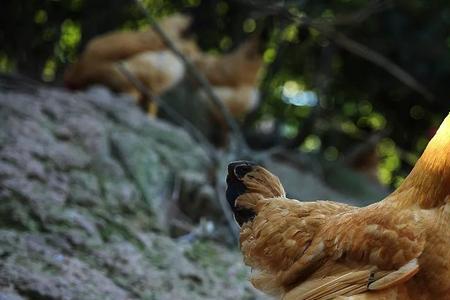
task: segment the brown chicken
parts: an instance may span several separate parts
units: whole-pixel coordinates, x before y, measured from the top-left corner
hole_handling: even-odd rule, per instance
[[[184,75],[185,69],[183,64],[166,46],[157,33],[150,29],[142,32],[132,31],[108,33],[95,38],[88,43],[79,60],[67,69],[64,76],[66,86],[73,89],[81,89],[93,84],[103,84],[115,91],[130,94],[136,98],[141,104],[147,100],[122,73],[117,67],[120,62],[154,94],[161,95],[179,82]],[[174,42],[187,56],[194,57],[199,52],[194,41],[182,39],[182,33],[190,25],[190,18],[186,16],[177,14],[162,20],[160,24],[163,29]]]
[[[256,87],[248,86],[229,87],[221,86],[213,86],[212,88],[215,94],[221,100],[232,116],[236,118],[241,118],[251,111],[255,108],[259,101],[259,91]],[[213,118],[224,124],[224,121],[221,114],[216,107],[212,107],[211,110],[213,114]],[[202,97],[207,97],[202,90],[200,96]]]
[[[206,77],[211,85],[212,90],[223,103],[233,117],[240,119],[244,117],[250,112],[255,109],[259,102],[258,77],[263,65],[261,42],[258,38],[251,38],[242,44],[232,52],[221,56],[208,54],[199,54],[193,61],[198,70]],[[209,109],[211,112],[211,122],[215,124],[216,131],[214,134],[215,143],[222,146],[228,144],[228,126],[224,119],[222,114],[215,105],[209,102],[204,92],[200,91],[199,97],[209,104]]]
[[[409,175],[398,189],[381,201],[366,207],[359,208],[328,201],[302,202],[286,198],[286,194],[278,178],[263,168],[248,162],[237,162],[229,164],[227,182],[227,198],[241,227],[240,244],[245,263],[252,267],[252,282],[257,288],[286,300],[317,299],[395,299],[400,300],[419,299],[450,299],[450,115],[444,121]]]
[[[231,87],[246,86],[256,86],[257,84],[258,74],[262,66],[263,62],[260,46],[260,42],[257,38],[253,38],[245,42],[232,52],[221,56],[208,54],[204,54],[194,59],[194,63],[198,69],[202,72],[213,86],[227,86]]]
[[[231,53],[220,56],[208,54],[198,55],[193,61],[196,66],[205,76],[211,85],[213,90],[229,110],[232,115],[237,118],[243,117],[247,113],[256,107],[259,101],[259,93],[257,85],[258,76],[263,64],[260,41],[256,38],[252,38],[241,45]],[[212,109],[215,119],[223,125],[224,121],[221,117],[221,114],[213,107]]]

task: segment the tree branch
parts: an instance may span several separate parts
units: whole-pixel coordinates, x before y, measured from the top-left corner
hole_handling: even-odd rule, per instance
[[[427,88],[420,83],[411,75],[402,68],[384,56],[353,40],[341,33],[336,33],[329,38],[343,48],[352,53],[377,65],[388,72],[409,87],[424,96],[428,101],[432,101],[435,97]]]
[[[334,26],[345,25],[355,25],[363,22],[367,19],[374,14],[381,12],[392,6],[392,0],[371,0],[366,6],[359,10],[353,13],[346,15],[338,15],[333,19],[332,23]]]
[[[198,81],[211,101],[216,105],[222,114],[229,128],[238,141],[237,151],[247,150],[247,145],[238,124],[222,101],[217,96],[212,89],[208,81],[205,77],[195,66],[191,61],[184,56],[184,55],[176,46],[165,33],[161,27],[149,13],[141,0],[134,0],[134,1],[140,9],[155,32],[158,33],[163,41],[167,46],[184,64],[189,73]]]
[[[288,11],[289,17],[295,21],[315,29],[339,46],[356,55],[380,67],[402,82],[407,86],[419,93],[428,101],[433,101],[435,98],[433,94],[424,86],[405,70],[390,60],[386,57],[362,44],[348,37],[342,33],[337,31],[327,23],[320,20],[313,20],[303,15],[301,16],[294,15],[289,12]]]

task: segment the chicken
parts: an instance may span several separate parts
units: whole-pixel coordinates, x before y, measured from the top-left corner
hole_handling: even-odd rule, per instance
[[[194,59],[194,63],[199,70],[205,75],[211,85],[216,86],[226,86],[230,87],[247,86],[256,86],[258,78],[258,74],[263,64],[262,55],[260,49],[260,41],[256,38],[252,38],[241,45],[231,53],[221,56],[206,54],[201,55]]]
[[[206,54],[199,55],[193,60],[195,65],[203,74],[208,80],[211,85],[214,92],[227,108],[234,117],[240,118],[256,107],[259,101],[259,92],[257,86],[258,76],[261,69],[263,61],[260,49],[260,42],[256,38],[252,38],[244,43],[231,53],[221,56]],[[216,120],[225,127],[224,122],[220,114],[214,106],[212,110]]]
[[[252,163],[242,161],[231,163],[228,168],[227,185],[227,197],[240,228],[240,246],[246,264],[252,267],[252,283],[256,288],[285,300],[320,299],[350,299],[354,300],[383,299],[387,300],[432,299],[450,299],[450,206],[450,114],[444,121],[409,175],[395,191],[380,202],[361,208],[328,201],[302,202],[286,198],[286,193],[278,178],[263,168]]]
[[[213,91],[222,102],[229,111],[232,116],[239,118],[243,116],[254,108],[258,104],[259,100],[259,91],[256,87],[246,86],[230,87],[220,86],[212,87]],[[215,120],[220,120],[221,124],[224,122],[220,113],[215,107],[211,107],[212,112]],[[202,90],[200,97],[207,97]]]
[[[197,68],[206,78],[209,82],[213,91],[229,111],[231,115],[237,119],[242,119],[250,112],[255,109],[259,102],[258,76],[262,68],[263,63],[261,51],[261,42],[256,38],[252,38],[242,44],[236,49],[230,53],[222,56],[207,54],[202,53],[192,60]],[[222,114],[216,106],[209,102],[204,92],[200,91],[197,95],[208,104],[211,112],[211,122],[217,130],[213,135],[217,145],[226,145],[228,138],[228,126]]]
[[[117,67],[119,63],[123,63],[130,73],[137,77],[154,95],[161,95],[179,82],[184,75],[185,69],[183,64],[166,46],[157,33],[150,29],[142,32],[114,32],[99,36],[89,42],[79,60],[67,69],[64,76],[66,86],[73,89],[81,89],[93,84],[103,84],[115,91],[130,94],[141,104],[148,101],[123,74]],[[182,33],[190,24],[190,18],[183,15],[173,15],[161,21],[160,25],[179,48],[189,57],[195,57],[198,50],[194,41],[182,39]]]
[[[166,49],[166,45],[157,32],[151,29],[143,31],[116,31],[107,33],[99,36],[89,41],[83,54],[83,58],[113,61],[127,58],[135,54],[147,51],[156,51]],[[177,41],[181,39],[182,33],[187,29],[191,22],[190,17],[180,14],[175,14],[161,20],[159,24],[166,34],[172,39]]]

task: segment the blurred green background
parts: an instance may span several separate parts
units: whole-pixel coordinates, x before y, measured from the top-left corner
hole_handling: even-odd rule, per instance
[[[242,125],[252,147],[264,149],[282,144],[289,148],[315,155],[329,161],[339,160],[356,145],[374,137],[380,137],[376,149],[379,159],[378,176],[382,183],[394,187],[398,185],[414,164],[439,124],[450,109],[450,3],[446,1],[424,1],[420,0],[376,1],[343,0],[329,1],[251,1],[179,0],[173,1],[145,0],[145,5],[156,19],[177,12],[189,13],[195,19],[190,31],[204,51],[220,53],[229,51],[256,31],[265,30],[267,34],[264,56],[266,68],[261,77],[262,104]],[[52,85],[62,85],[62,75],[66,65],[74,61],[88,41],[98,34],[119,29],[138,29],[147,26],[147,21],[135,3],[129,0],[28,0],[3,2],[0,14],[0,73],[16,73]],[[256,129],[258,138],[253,134]]]

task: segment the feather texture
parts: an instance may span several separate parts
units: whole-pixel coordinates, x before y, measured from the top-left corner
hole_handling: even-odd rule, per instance
[[[242,161],[230,165],[228,177],[228,190],[233,190],[236,185],[242,185],[239,194],[228,192],[230,204],[236,208],[244,208],[253,212],[253,217],[241,223],[240,243],[245,263],[254,269],[251,280],[256,287],[283,300],[364,299],[450,299],[450,181],[450,116],[445,120],[408,177],[396,191],[378,203],[360,208],[328,201],[302,202],[286,198],[283,188],[278,178],[260,166],[249,164],[242,168]]]

